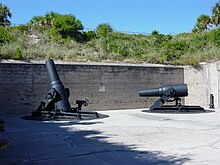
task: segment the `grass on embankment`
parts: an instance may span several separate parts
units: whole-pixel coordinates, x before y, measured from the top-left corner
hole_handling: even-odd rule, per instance
[[[31,60],[29,59],[40,60],[50,58],[69,61],[84,61],[107,62],[147,63],[165,64],[180,65],[190,65],[195,66],[202,62],[211,62],[220,60],[220,29],[217,29],[200,33],[185,33],[174,35],[164,35],[155,31],[148,35],[132,34],[127,34],[116,32],[112,32],[105,36],[89,36],[89,32],[79,33],[78,38],[70,38],[64,39],[52,35],[49,30],[43,30],[35,28],[31,28],[24,26],[19,27],[0,27],[0,59],[8,59]]]

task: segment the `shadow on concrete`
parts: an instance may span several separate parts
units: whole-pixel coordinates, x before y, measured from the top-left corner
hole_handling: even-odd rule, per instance
[[[64,164],[66,165],[71,164],[108,165],[112,164],[127,165],[131,164],[134,165],[158,164],[169,165],[180,165],[190,160],[187,156],[177,157],[172,155],[168,155],[159,151],[143,151],[137,150],[135,146],[129,145],[131,146],[115,143],[111,143],[107,142],[108,138],[107,134],[96,130],[96,124],[105,124],[101,121],[71,122],[53,122],[33,121],[23,120],[18,117],[4,117],[5,125],[5,132],[0,134],[0,139],[3,138],[9,142],[9,146],[5,149],[0,150],[0,164],[34,164],[32,165],[45,164],[49,165]],[[81,130],[76,127],[80,125],[93,125],[95,130]]]

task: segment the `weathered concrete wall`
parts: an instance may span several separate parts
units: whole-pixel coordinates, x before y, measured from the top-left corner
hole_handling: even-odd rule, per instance
[[[77,99],[89,98],[89,104],[85,109],[100,110],[134,108],[150,107],[154,98],[140,98],[138,94],[139,90],[152,87],[157,87],[161,85],[183,83],[184,81],[184,73],[183,68],[178,67],[154,66],[132,65],[113,65],[107,64],[103,65],[75,64],[57,64],[56,67],[62,82],[63,82],[64,86],[70,88],[71,95],[69,99],[72,106],[76,106],[74,101]],[[35,110],[49,89],[49,82],[44,64],[32,64],[0,63],[0,113],[29,113]]]
[[[219,66],[219,62],[214,62],[216,63],[203,63],[197,68],[193,68],[189,66],[185,67],[184,70],[184,80],[188,85],[189,96],[185,98],[185,103],[187,104],[196,105],[200,105],[205,107],[209,107],[210,99],[210,94],[214,94],[214,104],[217,109],[220,105],[220,99],[219,101],[220,95],[219,96],[220,86],[220,82],[219,75],[220,77]]]
[[[31,110],[31,106],[33,105],[33,78],[31,72],[32,74],[32,69],[31,65],[8,64],[7,64],[0,64],[0,112],[3,113],[19,113],[24,111],[22,110]]]

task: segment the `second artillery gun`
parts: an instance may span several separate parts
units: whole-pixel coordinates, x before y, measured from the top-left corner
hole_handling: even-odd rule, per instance
[[[160,98],[156,100],[154,104],[150,107],[150,111],[152,112],[157,111],[176,111],[180,112],[187,111],[185,112],[198,111],[205,111],[203,107],[199,106],[187,106],[182,104],[181,101],[181,97],[185,97],[188,96],[188,91],[187,84],[171,84],[173,85],[168,85],[162,86],[158,88],[151,88],[139,91],[139,96],[142,97],[160,97]],[[165,105],[165,103],[169,103],[170,102],[174,102],[174,104]]]

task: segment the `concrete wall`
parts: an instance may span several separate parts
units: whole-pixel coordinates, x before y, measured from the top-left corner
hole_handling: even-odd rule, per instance
[[[205,107],[209,107],[210,101],[210,94],[214,94],[214,100],[215,108],[219,108],[220,104],[220,91],[220,81],[219,77],[220,75],[219,62],[214,62],[216,63],[202,63],[199,67],[195,68],[189,67],[191,66],[184,67],[184,80],[188,85],[189,96],[185,98],[185,103],[187,104],[196,105],[200,105]]]
[[[156,87],[168,84],[184,83],[184,69],[180,67],[152,66],[136,65],[115,65],[106,64],[102,65],[94,64],[77,64],[57,64],[56,67],[61,80],[66,87],[70,88],[71,95],[69,99],[72,106],[76,106],[74,101],[77,99],[89,98],[89,104],[85,109],[100,110],[133,108],[149,107],[156,98],[140,98],[138,94],[139,90],[152,87]],[[5,63],[0,63],[0,113],[29,113],[35,110],[38,106],[43,97],[47,92],[49,88],[49,83],[46,70],[44,64]]]

